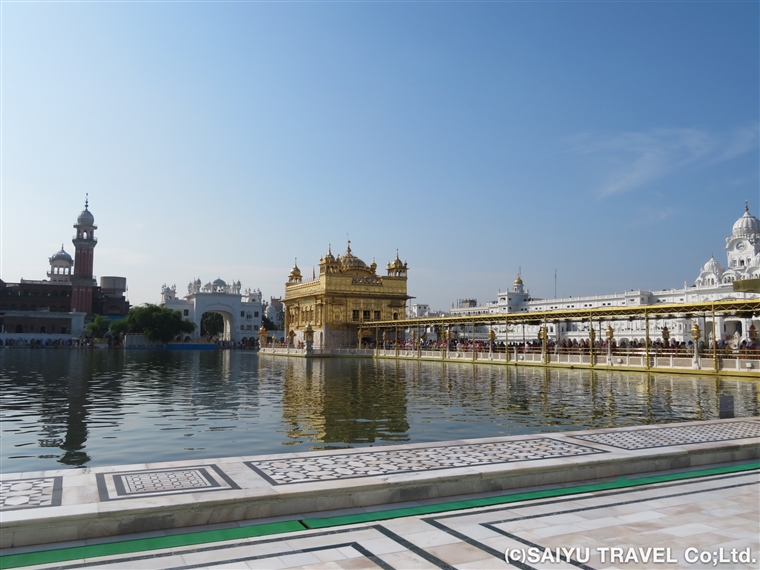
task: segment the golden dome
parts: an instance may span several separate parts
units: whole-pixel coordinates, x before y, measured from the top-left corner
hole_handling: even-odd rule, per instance
[[[517,285],[523,285],[523,282],[519,273],[518,275],[514,281],[514,284]]]
[[[367,269],[366,264],[360,259],[352,254],[350,246],[350,239],[348,242],[347,249],[344,255],[337,257],[342,269]]]
[[[292,281],[300,280],[302,277],[300,270],[297,265],[297,258],[293,267],[290,272],[289,276],[289,280]]]
[[[326,263],[330,263],[335,262],[335,258],[332,253],[331,250],[331,245],[328,245],[328,253],[322,258],[321,262]]]

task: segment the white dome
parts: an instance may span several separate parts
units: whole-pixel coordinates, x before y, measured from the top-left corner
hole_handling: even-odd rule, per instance
[[[717,261],[712,257],[703,267],[702,271],[704,272],[717,274],[719,277],[723,273],[723,269]]]
[[[225,287],[227,286],[226,282],[219,278],[213,282],[213,286],[216,287]]]
[[[743,216],[737,220],[733,226],[733,237],[743,237],[760,236],[760,220],[754,216],[750,214],[747,205],[745,208],[745,212]]]
[[[86,199],[85,204],[85,209],[82,211],[77,219],[77,225],[82,226],[94,226],[94,217],[88,209],[88,199]]]

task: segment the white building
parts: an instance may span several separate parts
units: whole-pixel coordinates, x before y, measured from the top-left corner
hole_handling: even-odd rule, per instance
[[[432,310],[428,304],[418,303],[413,303],[407,311],[407,318],[411,319],[418,318],[433,318],[446,316],[446,312],[440,311]]]
[[[703,266],[693,286],[655,291],[633,290],[619,294],[549,299],[533,299],[525,288],[520,274],[515,280],[511,291],[499,291],[497,300],[484,305],[462,304],[451,311],[452,316],[499,314],[623,306],[638,306],[672,303],[703,302],[760,298],[760,294],[733,291],[733,281],[760,277],[760,222],[745,205],[745,213],[734,223],[731,235],[726,238],[727,265],[725,270],[712,256]],[[690,342],[691,320],[683,318],[650,319],[649,336],[653,339],[660,338],[663,327],[667,326],[672,340]],[[735,317],[717,317],[718,338],[735,343],[747,339],[747,332],[752,323],[750,318]],[[588,338],[588,323],[547,323],[551,340],[580,339]],[[643,320],[609,322],[614,329],[616,342],[636,340],[642,343],[646,335]],[[509,328],[508,341],[513,342],[523,339],[536,340],[539,325],[514,325]],[[709,318],[698,321],[706,340],[713,339],[712,323]],[[505,340],[505,324],[495,328],[498,339]],[[760,321],[755,321],[756,328],[760,328]],[[597,339],[604,338],[599,333]]]
[[[170,309],[179,311],[185,320],[193,321],[196,326],[196,335],[200,334],[203,313],[212,312],[221,314],[224,320],[224,340],[237,342],[258,337],[263,309],[261,291],[248,289],[242,294],[240,281],[227,285],[221,278],[202,286],[200,278],[188,284],[188,294],[183,298],[177,298],[176,285],[171,287],[162,286],[162,304]]]

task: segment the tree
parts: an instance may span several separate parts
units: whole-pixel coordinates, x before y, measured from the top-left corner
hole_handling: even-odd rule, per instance
[[[264,315],[262,315],[262,324],[268,331],[279,330],[277,326],[270,319]]]
[[[109,329],[110,322],[108,318],[102,315],[97,315],[91,323],[89,323],[86,327],[88,337],[97,338],[103,338],[106,333]]]
[[[201,335],[204,336],[208,335],[213,337],[221,334],[224,330],[224,321],[222,315],[219,313],[211,312],[207,312],[203,314],[201,321]]]
[[[195,331],[195,323],[183,319],[179,311],[171,310],[165,307],[151,304],[147,304],[131,308],[126,318],[111,323],[111,331],[120,334],[143,334],[149,339],[153,341],[169,342],[181,333],[189,334]]]

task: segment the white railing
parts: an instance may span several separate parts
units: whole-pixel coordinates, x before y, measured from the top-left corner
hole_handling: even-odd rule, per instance
[[[527,364],[592,365],[600,367],[643,368],[647,367],[647,358],[645,350],[641,349],[613,352],[610,362],[604,349],[594,352],[593,357],[587,352],[574,351],[543,354],[538,350],[499,352],[460,350],[430,350],[400,349],[391,348],[336,348],[314,349],[310,354],[343,357],[372,357],[465,362],[493,362]],[[676,355],[658,354],[652,350],[649,355],[649,367],[654,369],[695,370],[693,357],[682,354]],[[750,372],[760,373],[760,359],[719,357],[719,370]],[[306,348],[269,347],[260,349],[261,354],[292,355],[306,355]],[[714,369],[714,361],[711,354],[702,354],[699,359],[697,369],[709,371]]]

